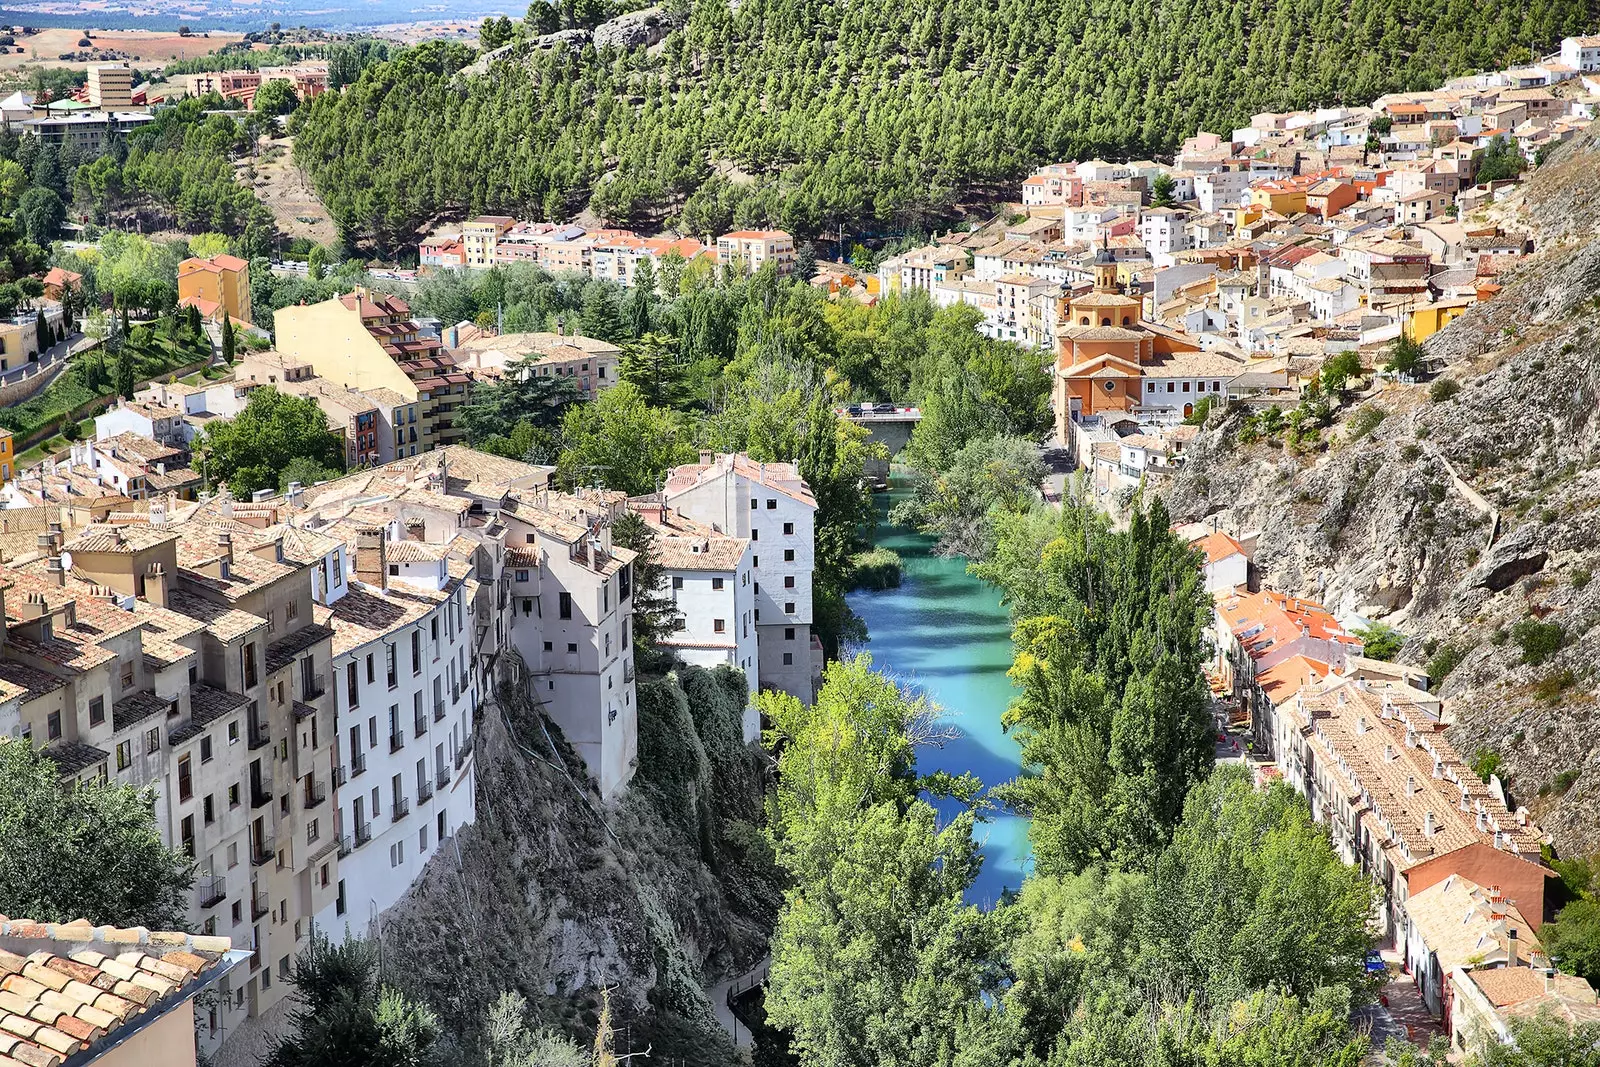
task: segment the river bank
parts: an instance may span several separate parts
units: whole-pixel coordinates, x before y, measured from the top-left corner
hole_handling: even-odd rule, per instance
[[[933,554],[933,539],[889,523],[888,510],[907,493],[898,487],[877,496],[878,522],[874,544],[897,551],[905,568],[898,588],[850,593],[847,603],[867,626],[869,640],[856,650],[871,653],[875,668],[925,694],[943,710],[943,717],[957,733],[954,740],[918,751],[919,771],[974,772],[987,788],[1014,778],[1021,767],[1017,743],[1002,730],[1000,718],[1016,692],[1006,676],[1012,661],[1009,615],[1000,602],[999,591],[966,573],[966,560]],[[1004,890],[1019,888],[1028,863],[1027,820],[1004,811],[978,828],[984,859],[983,869],[968,896],[973,902],[986,907],[996,903]],[[938,805],[943,816],[953,816],[959,805],[948,800]]]

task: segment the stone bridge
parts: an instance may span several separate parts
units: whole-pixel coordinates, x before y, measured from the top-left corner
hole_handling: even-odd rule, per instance
[[[915,427],[924,418],[919,408],[892,404],[860,404],[835,409],[839,417],[868,429],[872,441],[884,444],[889,459],[868,459],[864,472],[875,487],[887,487],[890,462],[906,446]]]

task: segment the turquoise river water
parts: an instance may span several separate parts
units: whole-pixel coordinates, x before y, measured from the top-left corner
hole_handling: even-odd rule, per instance
[[[954,739],[918,752],[919,771],[974,772],[987,787],[1015,778],[1020,765],[1018,744],[1001,729],[1001,715],[1015,694],[1006,674],[1012,659],[1009,618],[997,590],[967,573],[962,558],[942,558],[932,553],[932,539],[888,523],[887,512],[902,490],[879,494],[877,544],[900,553],[905,565],[902,585],[895,590],[851,593],[848,604],[867,624],[869,639],[863,649],[871,654],[875,668],[924,693],[942,709],[944,718],[958,733]],[[985,857],[981,874],[969,894],[970,901],[987,907],[996,902],[1004,889],[1019,887],[1028,863],[1027,822],[1011,814],[998,814],[975,831]],[[941,815],[949,819],[959,808],[954,802],[942,802]]]

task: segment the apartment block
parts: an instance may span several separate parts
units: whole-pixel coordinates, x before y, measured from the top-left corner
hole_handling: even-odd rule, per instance
[[[463,223],[461,238],[465,267],[483,269],[494,265],[497,259],[497,246],[499,238],[512,228],[516,221],[513,217],[483,215]]]
[[[701,453],[698,464],[680,466],[669,474],[662,498],[664,505],[733,538],[749,538],[760,685],[787,692],[808,703],[812,701],[821,675],[821,643],[812,635],[815,498],[793,464],[756,462],[743,454]]]
[[[476,377],[493,379],[507,376],[564,377],[573,380],[582,398],[591,400],[619,380],[621,349],[611,343],[583,336],[543,332],[527,332],[475,337],[450,350],[458,368]]]
[[[180,262],[178,270],[179,306],[197,308],[205,321],[220,323],[224,316],[246,324],[251,323],[249,263],[239,257],[223,254],[207,258],[191,258]]]
[[[775,230],[742,230],[719,236],[716,243],[717,262],[745,273],[754,274],[770,261],[780,276],[787,275],[794,265],[794,240],[787,232]]]
[[[133,106],[132,90],[133,84],[131,68],[121,64],[97,64],[89,66],[86,72],[88,99],[90,106],[101,111],[130,110]]]
[[[404,300],[359,289],[317,304],[283,308],[275,316],[278,350],[287,359],[310,366],[316,375],[332,383],[379,398],[376,389],[400,401],[386,404],[379,417],[388,416],[387,440],[380,443],[380,454],[388,448],[396,458],[413,456],[439,445],[458,443],[465,435],[455,425],[455,412],[464,403],[471,376],[448,359],[438,338],[423,334]]]

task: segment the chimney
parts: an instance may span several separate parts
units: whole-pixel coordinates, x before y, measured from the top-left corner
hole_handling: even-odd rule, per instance
[[[713,460],[713,452],[710,450],[700,450],[699,455],[699,465],[704,466],[710,466]]]
[[[1438,826],[1434,812],[1431,810],[1425,811],[1424,830],[1425,836],[1431,838],[1437,830]]]
[[[1416,780],[1414,776],[1408,776],[1406,783],[1406,796],[1410,797],[1415,795],[1418,788]]]
[[[359,529],[356,536],[355,577],[366,585],[387,589],[387,572],[386,528],[379,526],[370,526]]]
[[[40,556],[46,557],[50,554],[53,547],[50,535],[46,532],[40,532],[37,536],[37,550]]]
[[[1507,932],[1507,967],[1515,967],[1519,964],[1518,935],[1516,928],[1509,928]]]
[[[163,565],[159,562],[154,562],[149,565],[145,578],[145,600],[153,606],[165,608],[168,602],[168,591],[167,578]]]
[[[231,534],[226,531],[220,531],[217,535],[217,546],[220,557],[230,565],[233,560],[233,552]]]
[[[62,524],[58,521],[53,521],[48,524],[48,529],[52,547],[58,553],[63,543],[63,531]]]
[[[65,574],[61,555],[53,554],[48,557],[47,566],[48,581],[57,587],[65,587]]]

